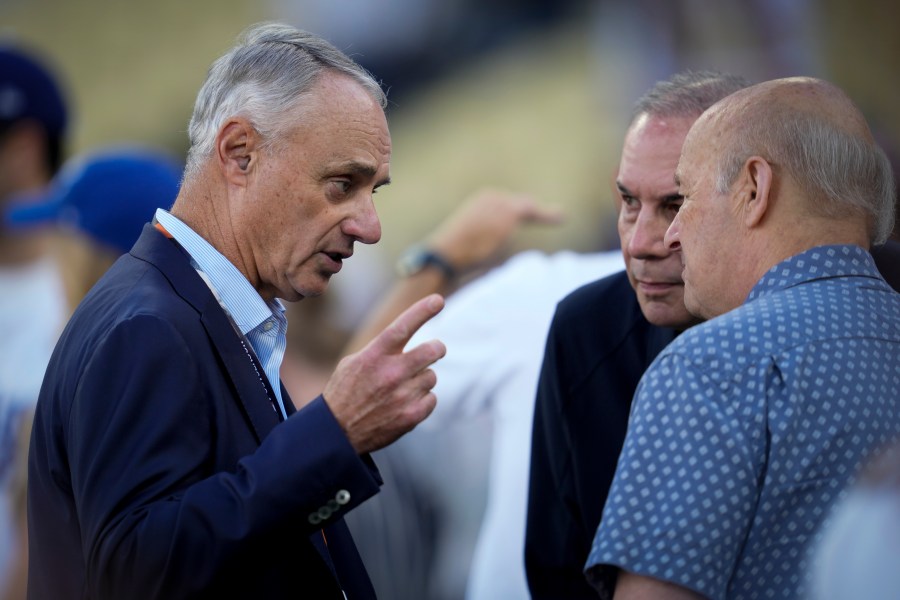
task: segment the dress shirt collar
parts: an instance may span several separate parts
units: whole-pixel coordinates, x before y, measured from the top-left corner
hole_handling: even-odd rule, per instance
[[[163,209],[157,209],[156,218],[172,236],[188,253],[200,271],[207,277],[218,300],[229,313],[241,332],[245,335],[268,319],[278,315],[283,315],[285,308],[278,298],[267,304],[242,273],[227,259],[204,239],[178,218]]]
[[[775,265],[755,284],[747,298],[746,303],[775,291],[786,289],[815,279],[854,276],[881,278],[870,254],[861,247],[854,245],[825,245],[812,248],[791,257]]]

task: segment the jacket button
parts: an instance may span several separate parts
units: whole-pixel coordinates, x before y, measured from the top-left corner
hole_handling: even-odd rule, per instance
[[[336,493],[335,500],[339,505],[345,505],[349,502],[351,497],[349,492],[346,490],[341,490]]]

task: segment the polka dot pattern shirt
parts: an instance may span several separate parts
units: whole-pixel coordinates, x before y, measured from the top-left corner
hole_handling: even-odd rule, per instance
[[[900,427],[900,296],[883,281],[868,253],[856,246],[822,246],[801,253],[773,267],[754,287],[743,306],[685,332],[660,354],[638,386],[626,440],[611,491],[585,567],[587,577],[604,598],[613,596],[616,567],[681,585],[711,598],[803,598],[809,564],[808,554],[831,510],[873,451],[898,438]]]

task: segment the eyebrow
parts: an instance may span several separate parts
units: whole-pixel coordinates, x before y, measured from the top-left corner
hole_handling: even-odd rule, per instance
[[[616,186],[619,191],[621,195],[625,196],[636,197],[636,195],[632,192],[624,185],[617,181]],[[679,193],[672,193],[661,198],[665,202],[670,202],[680,200],[683,196]]]
[[[625,186],[620,182],[616,180],[616,186],[621,195],[634,196],[634,194]]]
[[[373,179],[377,174],[377,169],[371,165],[354,161],[350,161],[339,165],[334,168],[334,172],[349,173],[367,179]],[[385,185],[388,185],[392,182],[389,176],[379,181],[374,186],[375,189]]]

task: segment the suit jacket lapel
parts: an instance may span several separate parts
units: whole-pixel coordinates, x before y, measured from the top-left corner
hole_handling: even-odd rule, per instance
[[[238,399],[258,441],[262,441],[281,420],[278,408],[274,406],[254,366],[253,360],[245,350],[240,336],[204,281],[191,265],[188,255],[173,241],[148,224],[130,253],[137,258],[149,262],[162,272],[170,282],[176,292],[196,309],[215,349],[222,361],[224,374],[232,383]]]
[[[265,383],[259,378],[263,375],[262,367],[254,363],[254,359],[248,352],[224,311],[214,297],[210,294],[211,302],[202,310],[201,320],[225,366],[225,372],[231,380],[247,417],[254,430],[259,441],[262,441],[281,420],[279,408],[275,404],[275,396],[266,390]]]

